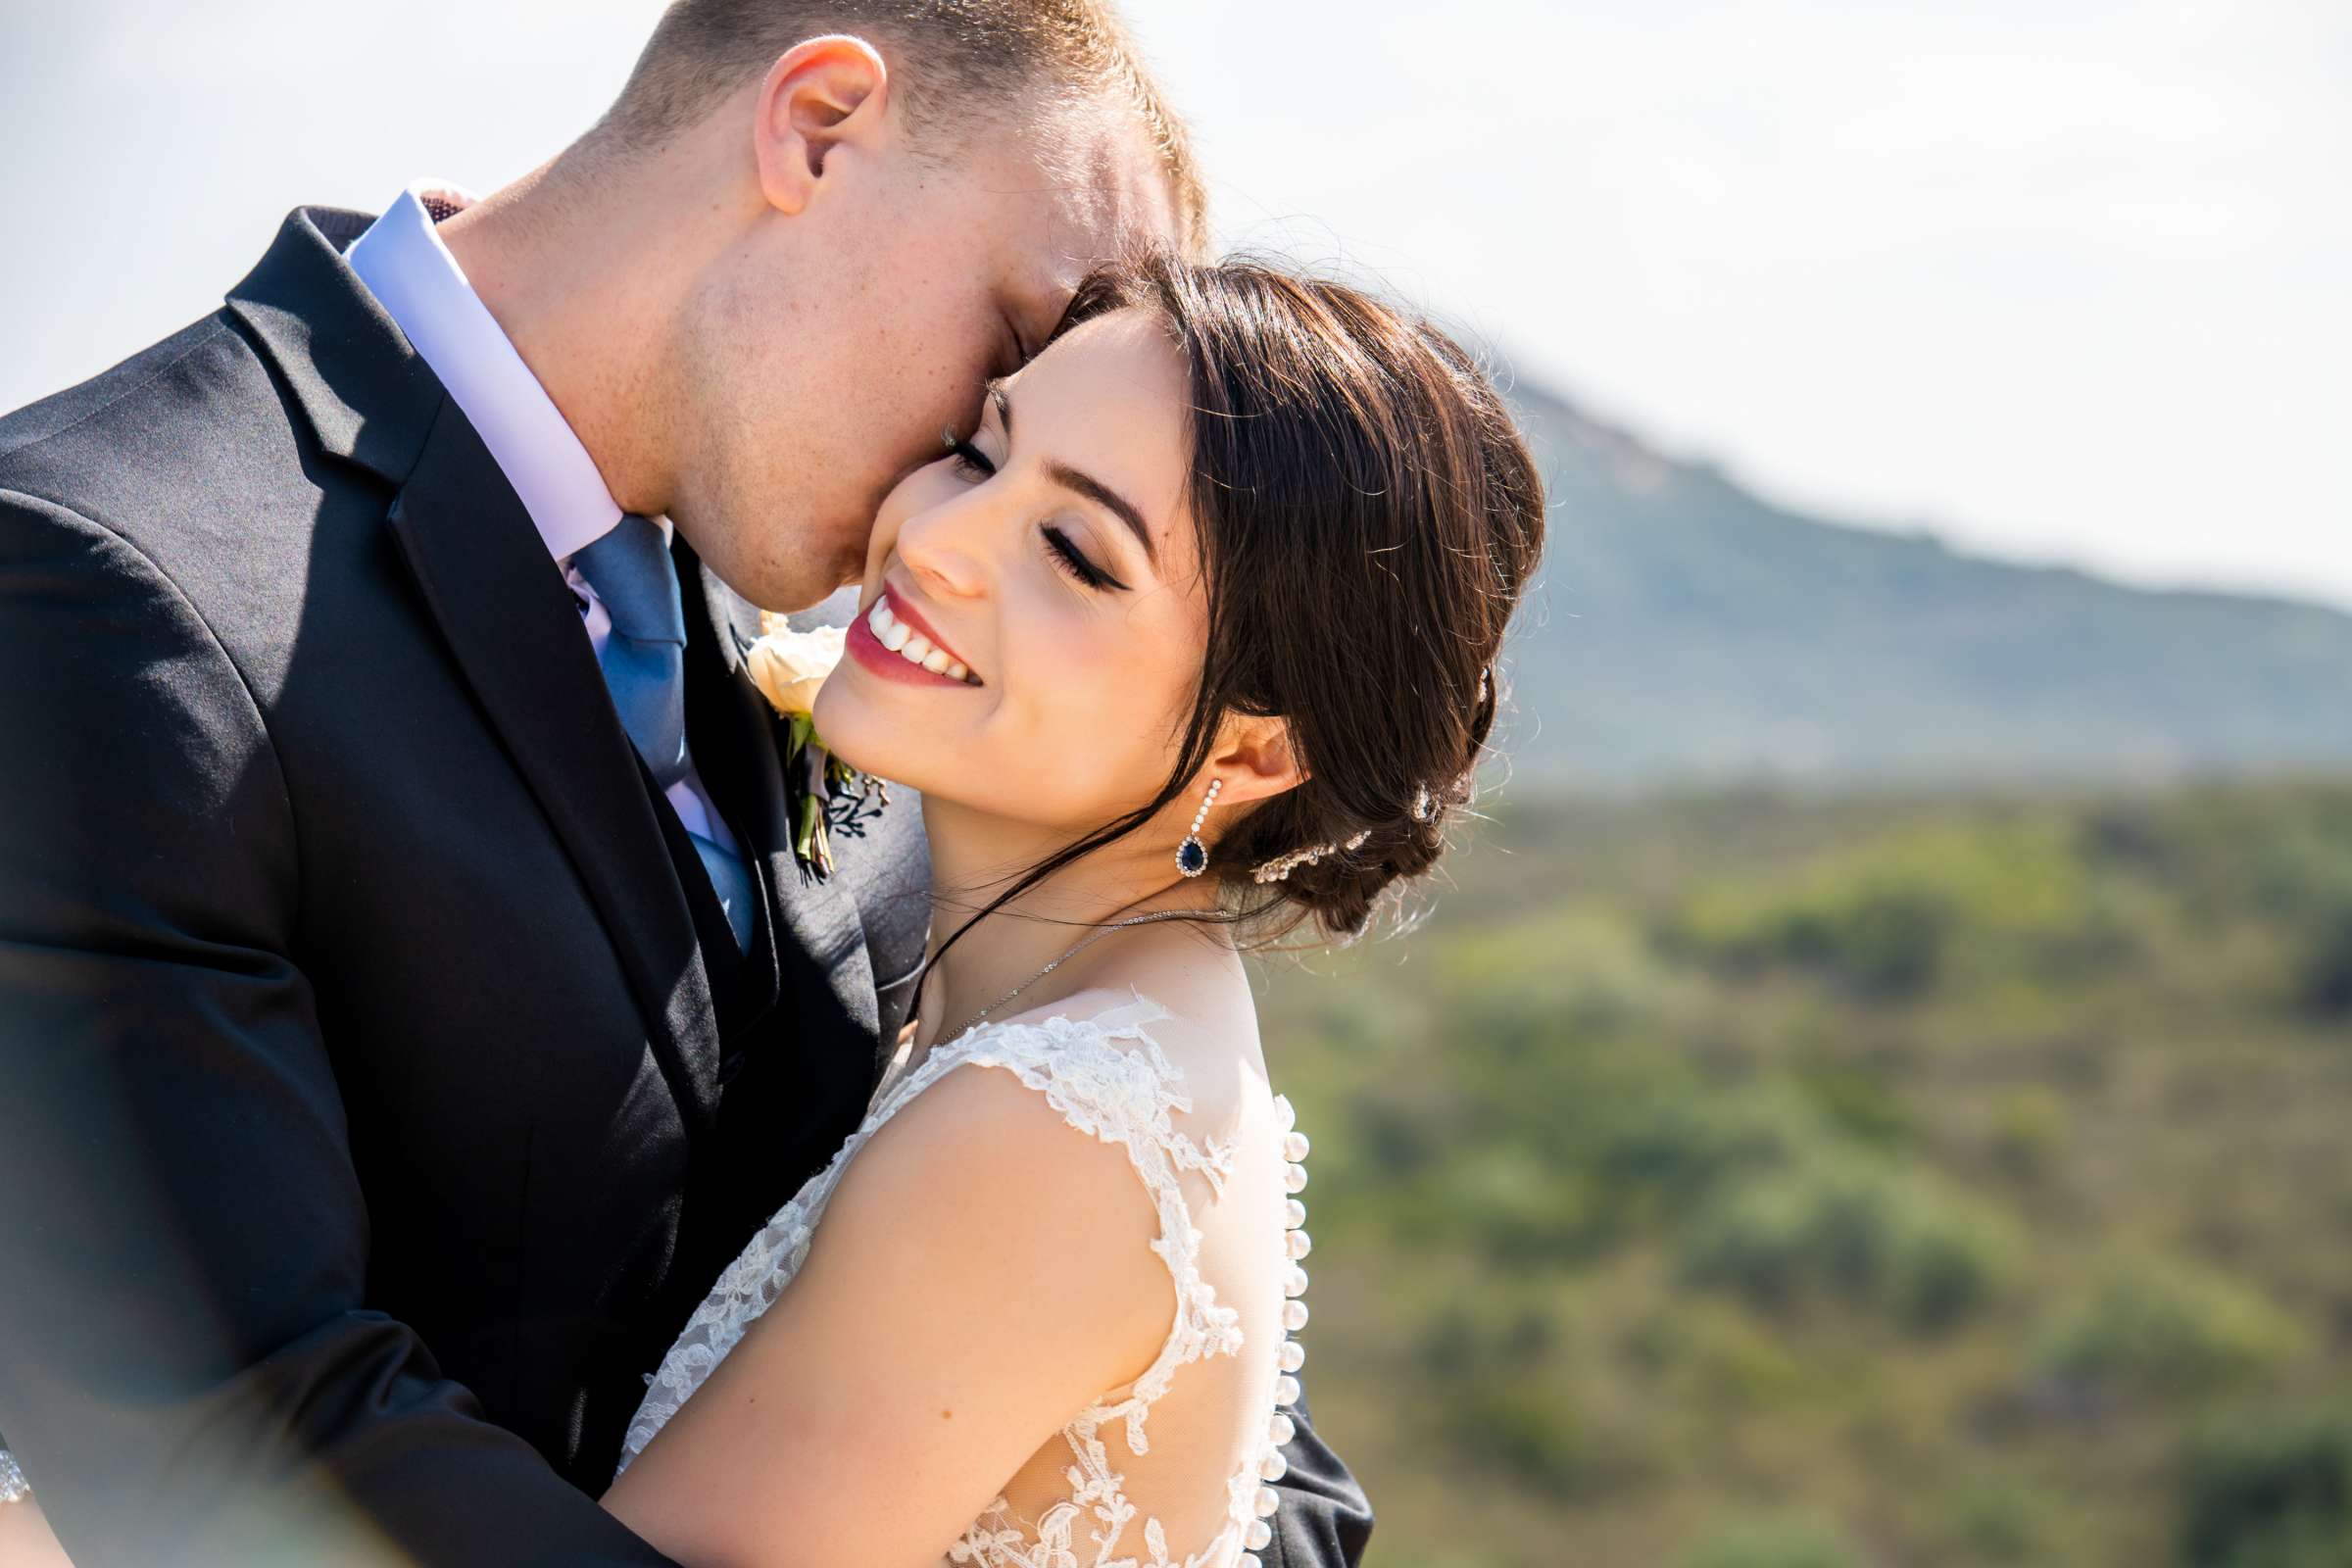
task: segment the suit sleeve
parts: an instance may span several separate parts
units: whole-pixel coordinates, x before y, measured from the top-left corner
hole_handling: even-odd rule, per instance
[[[1293,1441],[1281,1450],[1289,1468],[1275,1486],[1281,1504],[1273,1520],[1274,1539],[1260,1556],[1270,1568],[1358,1568],[1375,1522],[1365,1493],[1346,1464],[1314,1432],[1303,1389],[1297,1404],[1283,1408],[1297,1430]]]
[[[121,537],[60,507],[0,491],[0,1429],[77,1568],[122,1564],[660,1564],[665,1561],[561,1478],[521,1440],[488,1423],[410,1329],[368,1306],[368,1227],[330,1057],[294,940],[302,876],[293,808],[259,709],[230,660],[177,588]]]

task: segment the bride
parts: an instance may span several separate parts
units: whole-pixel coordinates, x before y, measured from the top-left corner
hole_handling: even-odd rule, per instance
[[[846,656],[816,698],[815,724],[840,758],[920,791],[935,875],[932,948],[916,1012],[858,1130],[729,1267],[652,1377],[604,1505],[687,1568],[859,1564],[861,1568],[1257,1568],[1302,1363],[1305,1138],[1270,1087],[1241,953],[1304,926],[1336,939],[1363,929],[1386,895],[1432,868],[1479,762],[1499,697],[1494,663],[1544,530],[1540,477],[1490,382],[1442,332],[1349,289],[1250,265],[1153,261],[1101,273],[1084,285],[1048,349],[992,391],[977,427],[894,487],[875,524]]]
[[[857,1564],[1256,1566],[1302,1358],[1305,1139],[1270,1088],[1240,951],[1306,921],[1333,937],[1360,931],[1383,895],[1438,859],[1448,813],[1466,798],[1498,700],[1493,663],[1543,541],[1541,480],[1491,385],[1446,336],[1351,290],[1252,266],[1154,263],[1100,275],[1082,288],[1050,348],[990,394],[977,430],[896,486],[875,524],[848,653],[815,701],[817,729],[854,765],[921,790],[938,894],[918,1014],[860,1129],[725,1274],[653,1379],[605,1505],[683,1564]],[[973,916],[970,891],[1001,888]]]

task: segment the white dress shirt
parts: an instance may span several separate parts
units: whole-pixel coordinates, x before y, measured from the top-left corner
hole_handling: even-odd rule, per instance
[[[583,445],[471,286],[437,231],[426,198],[447,213],[472,204],[472,195],[439,180],[414,182],[348,250],[346,259],[466,416],[525,508],[571,591],[586,605],[581,624],[600,658],[612,628],[609,612],[571,565],[571,556],[616,527],[624,515]],[[740,855],[741,851],[703,787],[689,751],[686,773],[665,795],[688,831]]]

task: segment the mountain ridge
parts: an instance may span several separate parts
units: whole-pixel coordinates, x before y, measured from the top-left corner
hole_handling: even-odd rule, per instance
[[[1713,463],[1670,456],[1556,392],[1523,380],[1511,396],[1551,488],[1551,552],[1512,647],[1514,718],[1504,734],[1519,776],[1566,784],[2139,781],[2214,772],[2329,771],[2352,764],[2352,614],[2326,605],[2229,588],[2134,587],[2070,564],[2008,563],[1959,550],[1937,535],[1828,520],[1762,498]]]

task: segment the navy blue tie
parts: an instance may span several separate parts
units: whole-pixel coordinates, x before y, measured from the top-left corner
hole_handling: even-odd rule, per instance
[[[574,554],[571,564],[608,610],[612,625],[600,659],[603,673],[623,728],[664,792],[687,776],[683,673],[685,627],[680,586],[662,529],[645,516],[627,514],[613,530]],[[753,930],[754,885],[741,859],[722,845],[690,830],[689,834],[721,904],[739,948],[748,948]]]

